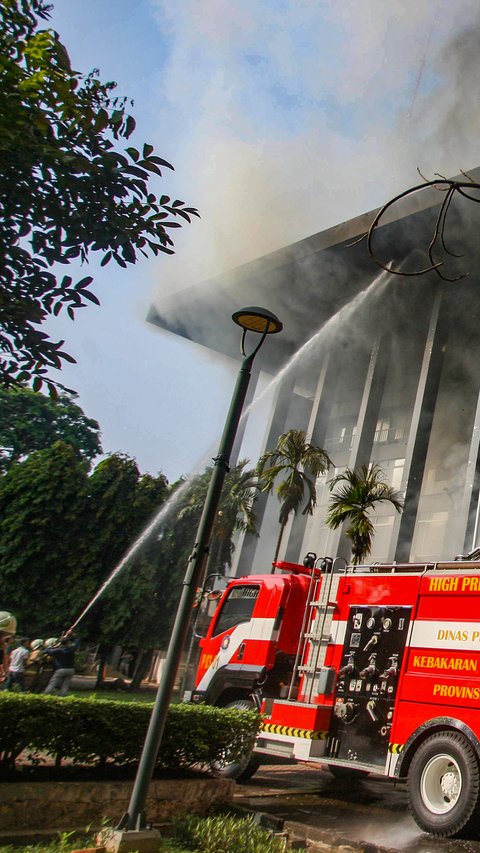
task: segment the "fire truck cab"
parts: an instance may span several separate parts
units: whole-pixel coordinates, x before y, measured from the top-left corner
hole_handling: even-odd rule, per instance
[[[420,828],[443,838],[467,834],[480,826],[480,562],[463,559],[445,563],[346,565],[344,561],[307,555],[304,565],[278,563],[271,574],[251,575],[232,580],[223,594],[204,639],[192,701],[221,705],[261,708],[262,721],[253,756],[247,756],[244,762],[224,770],[240,780],[250,777],[266,755],[326,765],[334,775],[359,776],[370,773],[407,780],[410,807]]]

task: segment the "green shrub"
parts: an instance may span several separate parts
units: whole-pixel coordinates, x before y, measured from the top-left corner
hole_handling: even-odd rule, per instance
[[[153,706],[134,702],[113,702],[109,700],[2,692],[0,696],[0,764],[6,770],[13,768],[17,755],[26,750],[33,755],[44,754],[55,757],[58,765],[62,759],[68,759],[76,764],[89,765],[109,764],[122,765],[135,764],[140,756]],[[243,711],[195,705],[180,704],[170,706],[156,766],[167,769],[207,768],[217,761],[234,761],[252,749],[259,726],[260,716],[256,711]]]
[[[285,839],[272,836],[267,830],[262,829],[255,824],[252,818],[241,818],[221,815],[216,817],[203,818],[196,816],[177,818],[171,828],[172,836],[162,836],[158,853],[186,853],[190,851],[197,853],[283,853],[290,849]],[[59,833],[57,840],[21,847],[8,845],[0,846],[0,853],[68,853],[75,847],[91,848],[95,846],[95,838],[87,836],[80,839],[76,833]]]
[[[173,825],[173,837],[189,849],[203,853],[252,853],[283,853],[287,848],[286,838],[273,836],[270,832],[258,826],[251,817],[241,819],[228,815],[220,815],[204,818],[192,815],[176,819]]]
[[[59,832],[56,838],[50,841],[38,842],[40,843],[26,845],[22,847],[16,844],[0,845],[0,853],[69,853],[75,847],[79,848],[91,847],[95,845],[95,839],[88,835],[80,836],[75,832]]]

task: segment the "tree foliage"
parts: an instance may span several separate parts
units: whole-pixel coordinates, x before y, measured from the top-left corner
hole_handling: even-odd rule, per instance
[[[316,504],[316,492],[315,479],[328,470],[332,463],[327,453],[322,449],[310,443],[305,431],[292,429],[278,437],[276,449],[265,452],[258,461],[257,470],[261,490],[271,493],[278,479],[280,480],[275,490],[281,504],[279,517],[280,529],[274,555],[273,562],[277,561],[284,532],[289,516],[297,513],[304,498],[305,489],[308,496],[302,515],[312,515]]]
[[[81,458],[90,462],[102,451],[99,434],[100,428],[98,422],[85,416],[81,408],[75,403],[76,395],[72,393],[61,393],[56,400],[25,387],[7,389],[0,387],[0,471],[6,471],[15,462],[37,450],[46,449],[60,439],[75,448]]]
[[[76,606],[79,589],[88,590],[94,583],[85,564],[87,549],[82,529],[88,509],[86,465],[81,462],[71,446],[58,442],[49,449],[35,452],[25,461],[12,466],[7,474],[0,478],[0,586],[2,590],[2,599],[17,616],[20,630],[27,634],[46,630],[48,636],[62,627]]]
[[[95,469],[89,481],[89,491],[91,503],[89,539],[96,570],[96,581],[92,596],[109,577],[167,499],[170,493],[167,479],[161,474],[156,477],[146,474],[141,476],[134,460],[123,454],[115,454],[102,461]],[[157,568],[159,556],[156,538],[153,534],[133,560],[129,561],[99,599],[81,627],[94,640],[106,646],[116,643],[133,645],[148,649],[155,646],[159,636],[157,621],[162,621],[160,611],[168,599],[170,579],[166,576],[162,577],[160,585]],[[76,614],[77,618],[91,596],[84,598]]]
[[[226,476],[212,532],[207,568],[207,572],[223,575],[230,566],[234,548],[233,536],[238,530],[256,534],[256,521],[254,509],[254,503],[257,491],[255,472],[245,468],[249,461],[244,459],[239,461],[234,467],[229,470]],[[193,529],[191,535],[186,535],[185,539],[190,555],[194,542],[193,537],[199,522],[206,498],[211,476],[211,469],[207,469],[202,475],[192,478],[178,512],[176,522],[185,526],[185,534],[189,527]]]
[[[152,532],[105,590],[77,627],[80,635],[105,647],[116,643],[147,650],[164,645],[168,640],[188,560],[191,553],[211,474],[210,469],[187,484],[181,481],[171,488],[164,475],[140,474],[135,461],[124,454],[114,454],[102,460],[90,474],[73,447],[58,441],[50,448],[31,453],[27,459],[14,463],[0,481],[0,586],[2,607],[16,614],[21,632],[38,636],[54,636],[74,623],[148,526],[152,525]],[[227,475],[212,539],[212,570],[223,572],[231,562],[234,532],[245,527],[254,532],[252,472],[245,470],[246,462],[240,462]],[[170,510],[158,525],[152,524],[176,488],[179,500],[169,501]]]
[[[55,394],[55,383],[45,375],[49,367],[61,368],[62,360],[75,360],[62,349],[64,341],[54,342],[40,327],[45,318],[65,310],[73,320],[76,310],[98,300],[90,288],[93,279],[87,275],[74,283],[71,276],[58,274],[57,267],[75,260],[86,262],[92,252],[98,254],[103,266],[112,260],[122,267],[135,263],[138,256],[174,252],[170,230],[199,213],[181,201],[151,191],[149,181],[173,166],[155,153],[152,145],[122,147],[136,128],[125,98],[114,96],[115,83],[102,83],[95,70],[86,77],[72,69],[66,49],[53,29],[40,29],[40,23],[48,19],[49,7],[45,0],[0,0],[0,384],[7,385],[32,379],[35,391],[45,382]]]
[[[148,475],[141,476],[134,460],[118,455],[107,458],[89,476],[86,463],[80,461],[74,448],[58,441],[51,448],[33,453],[25,460],[12,465],[6,475],[0,478],[0,583],[3,600],[18,617],[21,632],[50,636],[70,626],[167,495],[169,486],[163,474],[154,479]],[[101,611],[96,611],[91,621],[82,627],[87,636],[104,639]],[[130,608],[128,628],[132,637],[143,611]],[[149,608],[149,599],[144,599],[143,608]],[[131,595],[123,603],[127,608]]]
[[[403,507],[403,500],[401,494],[385,481],[385,475],[379,465],[372,463],[352,469],[348,468],[342,473],[333,478],[330,483],[331,494],[326,522],[329,527],[336,529],[345,522],[350,522],[346,532],[352,543],[352,556],[353,564],[361,564],[371,551],[374,533],[374,526],[369,513],[378,502],[390,502],[399,513]]]

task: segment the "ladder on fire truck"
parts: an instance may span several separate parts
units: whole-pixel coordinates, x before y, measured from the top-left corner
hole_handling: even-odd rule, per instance
[[[320,671],[324,664],[327,647],[331,639],[331,630],[333,614],[336,607],[336,600],[339,583],[343,572],[334,572],[334,563],[329,560],[328,571],[317,576],[313,571],[308,593],[304,617],[291,680],[288,695],[289,700],[296,698],[298,680],[301,679],[300,690],[303,702],[312,702],[312,697],[318,693],[318,680]],[[341,563],[345,566],[343,559]]]

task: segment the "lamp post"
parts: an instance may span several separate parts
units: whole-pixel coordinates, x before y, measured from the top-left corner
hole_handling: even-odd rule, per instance
[[[164,730],[168,710],[181,655],[187,637],[197,587],[201,585],[202,576],[208,552],[211,534],[225,477],[229,469],[229,462],[251,375],[252,362],[268,334],[279,333],[283,327],[279,319],[269,311],[258,307],[250,307],[235,312],[232,316],[233,321],[243,329],[241,348],[243,359],[227,416],[217,456],[213,459],[214,465],[193,551],[189,559],[183,582],[183,586],[160,683],[157,693],[127,813],[123,817],[118,830],[141,831],[145,829],[145,808],[147,796]],[[261,338],[251,353],[247,355],[245,351],[245,340],[248,332],[259,333]]]

